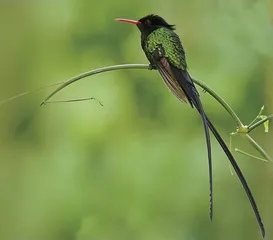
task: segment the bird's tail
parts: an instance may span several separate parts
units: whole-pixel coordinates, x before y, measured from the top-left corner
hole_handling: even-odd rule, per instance
[[[259,211],[253,196],[249,187],[238,165],[230,151],[223,140],[220,135],[215,128],[206,115],[206,120],[209,127],[212,132],[220,145],[227,156],[239,179],[247,195],[251,205],[254,212],[261,231],[263,238],[265,235],[265,231],[263,223],[261,219]]]
[[[209,130],[207,118],[205,113],[197,91],[194,91],[194,96],[192,100],[192,102],[200,114],[201,115],[204,127],[206,140],[207,146],[208,159],[209,173],[209,177],[210,195],[210,207],[209,205],[210,213],[210,218],[212,221],[213,213],[213,183],[212,178],[213,180],[212,171],[212,163],[211,144]]]

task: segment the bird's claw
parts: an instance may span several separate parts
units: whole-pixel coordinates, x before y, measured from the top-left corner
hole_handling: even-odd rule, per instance
[[[149,64],[148,70],[153,70],[157,68],[151,64]]]

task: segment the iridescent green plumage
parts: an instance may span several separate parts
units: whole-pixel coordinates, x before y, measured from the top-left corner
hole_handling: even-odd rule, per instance
[[[178,36],[175,32],[170,29],[163,27],[155,30],[147,36],[146,40],[143,41],[143,49],[147,57],[151,62],[152,60],[152,55],[156,49],[158,49],[160,45],[161,45],[164,50],[161,54],[165,56],[168,59],[169,63],[176,67],[180,69],[185,70],[187,69],[187,67],[184,50]]]
[[[166,27],[160,27],[147,34],[144,32],[141,37],[141,44],[146,56],[150,62],[153,67],[157,69],[160,68],[157,63],[162,59],[166,59],[165,64],[169,65],[164,66],[167,70],[171,66],[183,71],[186,71],[187,67],[185,53],[179,38],[177,34],[170,28]],[[192,102],[190,96],[187,95],[179,83],[175,78],[169,70],[170,76],[164,76],[165,69],[162,69],[162,71],[159,71],[165,83],[168,88],[180,101],[185,102],[189,101],[192,107]],[[158,59],[155,59],[155,54],[158,54]]]

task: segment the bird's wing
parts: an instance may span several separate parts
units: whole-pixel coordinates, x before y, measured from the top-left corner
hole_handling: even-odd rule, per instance
[[[170,91],[182,102],[186,103],[188,101],[186,100],[190,100],[185,94],[179,83],[176,80],[172,72],[170,65],[168,61],[165,57],[159,57],[159,51],[158,49],[154,51],[153,56],[153,62],[156,68],[159,72],[164,82]]]
[[[204,127],[207,146],[208,158],[209,174],[210,196],[210,217],[212,220],[213,210],[213,206],[212,183],[212,165],[211,146],[209,130],[207,123],[206,116],[204,111],[197,91],[191,78],[186,70],[176,68],[169,62],[168,58],[161,55],[164,53],[164,49],[156,49],[152,56],[152,60],[155,66],[159,72],[167,86],[171,91],[180,101],[184,102],[188,101],[193,107],[193,104],[200,114],[201,115]],[[160,45],[159,48],[163,48]]]

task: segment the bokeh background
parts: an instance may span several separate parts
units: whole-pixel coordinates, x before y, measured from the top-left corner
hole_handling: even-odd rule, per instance
[[[214,166],[214,222],[209,221],[209,195],[207,157],[202,122],[196,111],[181,103],[169,93],[156,71],[134,70],[121,70],[91,77],[75,83],[58,94],[54,99],[59,100],[87,97],[95,97],[104,103],[102,108],[95,100],[79,103],[49,104],[40,108],[39,103],[55,88],[49,88],[0,105],[0,239],[13,240],[130,240],[262,239],[257,223],[247,198],[236,176],[230,173],[227,159],[215,140],[212,141]],[[137,19],[149,13],[159,14],[176,26],[185,48],[190,73],[210,86],[230,104],[245,124],[250,123],[264,104],[266,114],[273,113],[272,81],[273,77],[273,5],[271,0],[187,0],[175,1],[149,0],[127,1],[51,0],[0,0],[0,101],[19,93],[63,81],[82,72],[104,66],[126,63],[148,63],[140,47],[140,35],[136,27],[112,21],[117,17]],[[273,188],[272,165],[235,153],[236,158],[246,177],[255,197],[267,231],[267,239],[273,239]],[[200,88],[200,95],[207,113],[227,143],[229,142],[229,133],[236,130],[235,122],[208,93],[202,93]],[[250,134],[273,158],[272,141],[272,132],[266,133],[262,126]],[[245,139],[234,137],[233,146],[252,154],[259,155]]]

